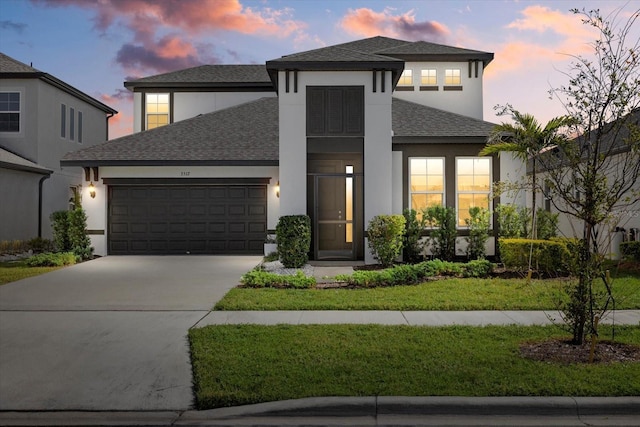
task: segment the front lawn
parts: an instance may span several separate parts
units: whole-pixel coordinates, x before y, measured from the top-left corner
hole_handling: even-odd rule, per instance
[[[524,279],[462,279],[457,278],[431,281],[412,286],[400,286],[363,289],[309,289],[235,288],[228,292],[222,300],[215,305],[215,310],[553,310],[558,308],[558,302],[561,297],[560,287],[565,283],[562,279],[550,280],[533,280],[529,283]],[[640,276],[632,274],[620,274],[613,284],[614,293],[617,309],[640,309]]]
[[[223,325],[194,329],[189,332],[197,408],[202,409],[317,396],[634,396],[640,395],[640,363],[582,364],[563,364],[533,361],[520,356],[519,345],[528,340],[542,340],[567,334],[557,327],[492,326],[488,327],[422,327],[367,325]],[[640,345],[640,329],[636,326],[617,326],[615,330],[616,341]],[[611,329],[603,327],[600,335],[604,339],[610,336]]]
[[[49,272],[62,268],[63,267],[30,267],[26,265],[26,261],[22,260],[20,261],[0,262],[0,285],[15,281]]]

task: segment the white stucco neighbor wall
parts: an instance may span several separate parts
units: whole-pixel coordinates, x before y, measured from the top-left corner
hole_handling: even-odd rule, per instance
[[[20,101],[20,133],[0,133],[0,146],[42,167],[53,171],[52,175],[42,183],[42,237],[52,239],[51,224],[49,218],[52,212],[69,209],[70,188],[82,184],[82,169],[78,167],[60,167],[60,159],[67,153],[91,146],[105,141],[107,133],[106,113],[79,98],[68,93],[39,79],[0,79],[0,91],[16,91],[21,94]],[[12,239],[28,240],[37,236],[38,226],[38,204],[29,203],[24,205],[11,205],[6,208],[7,214],[20,218],[22,225],[11,232]],[[61,135],[62,120],[61,107],[65,104],[65,137]],[[28,191],[38,198],[38,178]],[[8,182],[1,182],[0,195],[6,191],[10,192]],[[79,140],[79,113],[82,113],[82,141]],[[73,139],[71,139],[71,107],[73,111]],[[20,185],[23,189],[29,179]],[[0,240],[5,238],[0,234]]]
[[[172,178],[179,179],[202,178],[270,178],[267,190],[267,229],[275,229],[280,213],[280,200],[277,196],[276,191],[277,183],[280,179],[277,166],[158,166],[138,167],[111,166],[99,168],[100,178],[98,183],[94,182],[96,189],[96,197],[91,199],[88,192],[88,182],[83,184],[83,206],[87,213],[87,228],[91,230],[103,230],[105,235],[91,235],[92,245],[95,249],[95,254],[102,256],[107,255],[107,219],[108,213],[107,186],[103,184],[103,178]]]
[[[483,70],[482,63],[478,63],[478,77],[475,77],[475,65],[472,66],[472,77],[469,79],[469,62],[405,62],[405,70],[413,70],[413,91],[396,90],[393,95],[398,98],[455,113],[483,120]],[[452,91],[444,90],[445,74],[445,69],[460,69],[462,91]],[[438,90],[420,91],[421,72],[424,69],[436,69]]]
[[[285,92],[285,72],[279,72],[279,95],[280,137],[279,141],[281,198],[281,215],[307,214],[306,173],[307,152],[306,145],[306,86],[364,86],[365,122],[364,155],[364,221],[366,225],[376,215],[392,213],[392,179],[391,90],[391,73],[385,73],[385,92],[381,92],[380,79],[378,88],[373,92],[371,71],[353,72],[318,72],[298,72],[298,93],[294,92],[291,84],[289,93]],[[365,261],[371,263],[376,262],[368,251],[365,256]]]
[[[513,183],[513,184],[526,182],[527,178],[526,171],[526,165],[520,160],[510,153],[501,153],[499,157],[500,171],[501,176],[496,179],[504,183]],[[523,190],[515,191],[503,192],[500,196],[500,204],[512,204],[518,206],[527,206],[530,202],[530,195],[528,203],[527,198],[527,193]]]

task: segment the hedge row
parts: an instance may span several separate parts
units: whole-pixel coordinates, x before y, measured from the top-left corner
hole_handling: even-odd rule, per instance
[[[505,267],[526,270],[530,268],[539,272],[550,273],[566,273],[571,271],[574,255],[578,253],[579,245],[579,240],[575,239],[568,239],[554,238],[550,240],[543,240],[519,239],[499,239],[500,256]]]
[[[640,241],[629,241],[620,243],[620,250],[624,258],[635,261],[640,262]]]

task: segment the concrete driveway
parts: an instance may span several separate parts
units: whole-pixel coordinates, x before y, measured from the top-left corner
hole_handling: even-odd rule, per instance
[[[39,276],[0,286],[0,410],[187,410],[193,405],[191,366],[186,335],[189,328],[198,322],[228,290],[238,284],[241,275],[259,263],[259,256],[108,256]]]

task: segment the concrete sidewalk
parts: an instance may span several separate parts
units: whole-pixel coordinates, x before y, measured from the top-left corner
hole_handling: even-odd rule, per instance
[[[472,326],[501,325],[546,325],[562,323],[561,314],[556,311],[346,311],[329,310],[325,311],[211,311],[194,326],[201,327],[209,325],[236,324],[261,324],[265,325],[286,324],[378,324],[389,325],[434,326],[463,325]],[[640,325],[640,310],[620,310],[610,313],[601,320],[600,324],[635,325]]]

